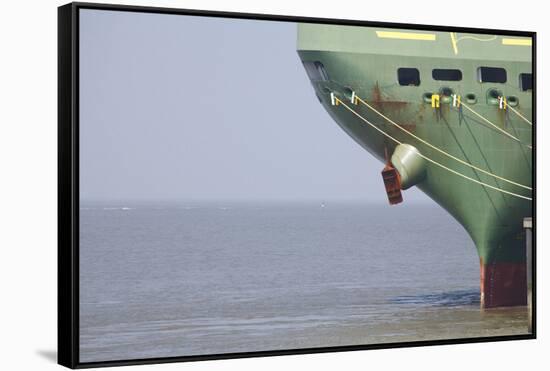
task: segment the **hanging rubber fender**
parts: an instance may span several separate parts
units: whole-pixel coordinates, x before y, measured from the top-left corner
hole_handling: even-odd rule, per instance
[[[391,162],[400,175],[401,188],[405,190],[422,181],[426,175],[426,160],[420,156],[418,149],[411,145],[402,143],[397,146],[394,151],[391,158]]]

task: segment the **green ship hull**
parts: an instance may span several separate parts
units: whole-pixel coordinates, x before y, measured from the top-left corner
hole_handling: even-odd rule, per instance
[[[526,304],[525,234],[523,228],[523,218],[532,216],[532,128],[528,122],[532,116],[532,90],[521,86],[521,74],[531,76],[532,71],[530,39],[496,36],[329,25],[299,24],[298,29],[298,54],[305,66],[318,99],[323,107],[340,127],[363,148],[392,168],[391,157],[399,143],[413,146],[427,161],[423,161],[423,174],[413,182],[416,186],[447,211],[465,228],[476,245],[480,260],[480,279],[481,305],[485,308]],[[485,66],[506,69],[507,82],[480,82],[479,67]],[[461,80],[436,80],[432,75],[432,69],[461,70]],[[397,71],[401,68],[418,69],[419,81],[400,85]],[[355,95],[371,106],[358,103]],[[439,108],[433,98],[435,94],[440,99]],[[454,94],[459,95],[463,106],[455,100]],[[408,174],[398,174],[400,180]],[[446,241],[433,241],[442,244]]]

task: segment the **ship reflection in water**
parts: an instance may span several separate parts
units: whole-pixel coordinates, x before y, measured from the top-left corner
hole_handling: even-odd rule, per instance
[[[426,294],[414,296],[401,296],[391,300],[391,302],[398,304],[428,305],[446,307],[451,307],[480,304],[479,293],[477,290],[459,290],[457,291],[433,294]]]
[[[399,208],[371,204],[326,202],[322,208],[318,201],[309,203],[232,203],[121,205],[83,204],[80,212],[81,228],[81,362],[91,361],[259,351],[521,334],[527,333],[527,312],[525,307],[480,311],[478,257],[473,243],[462,227],[437,205],[409,205]]]

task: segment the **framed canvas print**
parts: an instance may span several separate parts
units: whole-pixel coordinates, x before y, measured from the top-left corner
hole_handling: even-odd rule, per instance
[[[449,27],[80,3],[59,7],[59,363],[72,368],[443,344],[535,338],[535,92],[535,32]]]

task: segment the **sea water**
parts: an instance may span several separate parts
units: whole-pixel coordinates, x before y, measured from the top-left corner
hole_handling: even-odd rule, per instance
[[[393,206],[357,202],[221,201],[197,202],[82,202],[80,217],[80,361],[84,362],[355,345],[521,334],[527,333],[527,313],[525,308],[483,311],[479,310],[479,260],[473,243],[462,227],[436,204],[405,204]]]

